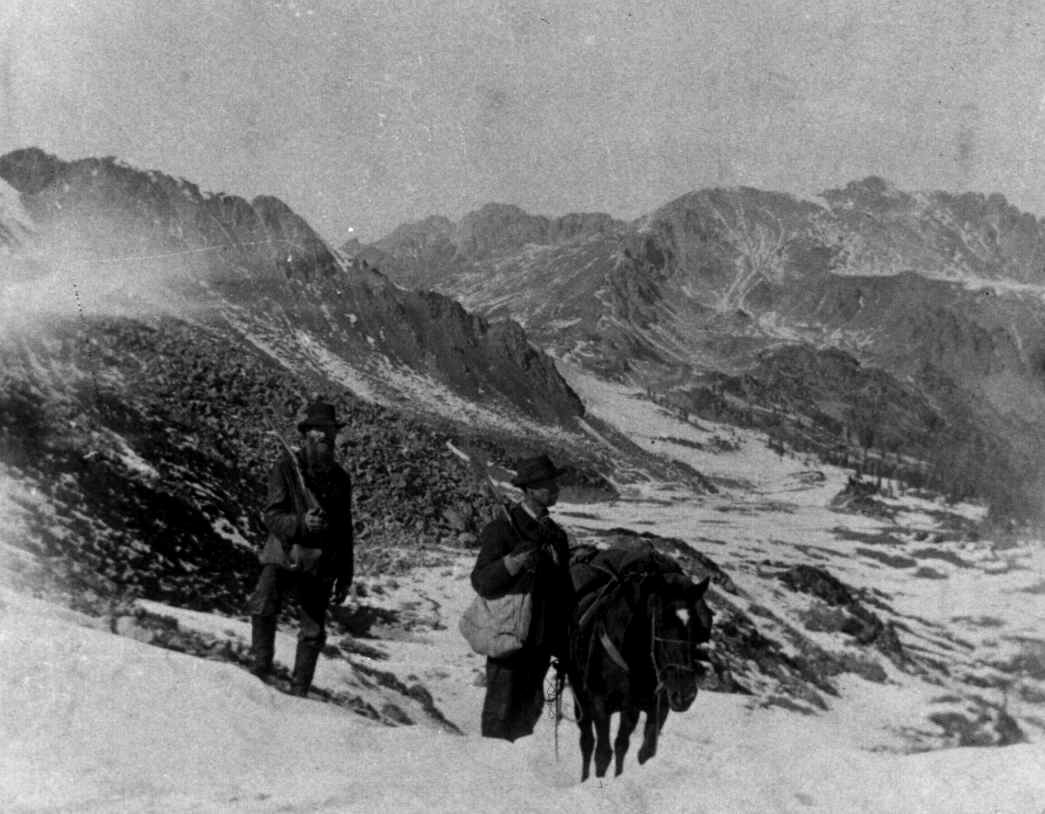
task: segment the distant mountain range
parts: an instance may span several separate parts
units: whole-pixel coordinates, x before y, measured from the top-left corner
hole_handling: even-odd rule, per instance
[[[347,244],[343,250],[406,286],[435,290],[492,319],[511,316],[545,349],[607,376],[630,378],[681,409],[774,428],[784,439],[835,454],[870,453],[880,466],[889,459],[957,496],[980,494],[1002,511],[1034,515],[1040,510],[1045,439],[1045,229],[1041,220],[1010,206],[1001,195],[908,193],[872,176],[811,200],[748,188],[703,190],[682,197],[630,223],[600,213],[541,218],[511,206],[489,204],[454,223],[438,216],[403,226],[371,245]],[[796,364],[795,348],[805,348],[802,364]]]
[[[298,376],[304,389],[344,388],[385,406],[475,427],[496,425],[508,413],[540,426],[575,427],[585,408],[557,370],[552,357],[643,386],[651,397],[682,412],[766,429],[782,443],[880,475],[989,500],[998,513],[1034,516],[1041,512],[1045,454],[1045,247],[1041,222],[996,196],[906,193],[872,177],[809,200],[747,188],[706,190],[688,194],[631,223],[599,213],[546,217],[491,203],[455,222],[437,216],[402,226],[377,243],[333,249],[277,198],[202,193],[193,183],[108,158],[65,161],[32,147],[0,157],[2,243],[19,279],[75,265],[82,276],[75,289],[81,327],[94,316],[92,293],[132,315],[147,300],[152,315],[200,326]]]

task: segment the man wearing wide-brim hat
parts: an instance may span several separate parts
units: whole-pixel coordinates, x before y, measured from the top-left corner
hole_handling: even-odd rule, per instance
[[[486,659],[486,691],[481,720],[481,735],[513,741],[532,732],[542,712],[544,679],[553,656],[567,664],[569,632],[574,603],[573,588],[569,573],[569,547],[566,533],[550,518],[548,510],[557,501],[559,490],[557,481],[566,471],[555,466],[547,455],[542,454],[519,461],[512,484],[522,489],[523,497],[484,527],[480,534],[480,549],[471,577],[472,586],[481,597],[492,599],[514,592],[533,591],[532,618],[529,634],[523,648],[507,657]]]
[[[335,460],[335,438],[344,423],[337,420],[334,406],[317,400],[308,406],[297,425],[302,441],[300,450],[287,449],[270,470],[264,520],[270,534],[259,556],[262,569],[256,588],[247,603],[252,619],[253,672],[265,681],[271,681],[277,620],[285,599],[293,595],[299,607],[299,632],[290,692],[306,697],[312,681],[318,657],[324,645],[326,612],[332,596],[336,606],[345,600],[354,574],[354,547],[351,509],[352,487],[349,475]]]

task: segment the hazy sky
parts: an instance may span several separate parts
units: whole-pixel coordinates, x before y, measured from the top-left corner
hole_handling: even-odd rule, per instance
[[[279,196],[336,245],[353,235],[374,240],[399,223],[437,213],[456,218],[488,201],[507,202],[547,216],[594,210],[633,218],[697,187],[740,184],[808,194],[876,173],[904,188],[997,191],[1022,208],[1045,215],[1045,6],[1038,0],[625,0],[449,0],[445,2],[347,2],[343,0],[0,0],[0,152],[35,144],[66,159],[109,154],[194,181],[206,190]]]

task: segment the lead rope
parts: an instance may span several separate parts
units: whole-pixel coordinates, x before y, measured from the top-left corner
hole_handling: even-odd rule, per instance
[[[563,680],[558,663],[556,661],[555,701],[554,749],[556,762],[559,762],[559,726],[562,719],[562,700]]]
[[[564,690],[566,675],[559,663],[557,658],[553,664],[556,672],[553,687],[553,695],[552,699],[554,707],[554,746],[556,762],[559,758],[559,727],[560,723],[565,717],[562,711],[562,695]]]
[[[655,648],[657,639],[656,634],[656,623],[657,613],[651,614],[651,627],[650,654],[656,680],[655,697],[655,711],[656,717],[654,721],[652,742],[651,746],[654,754],[656,752],[659,735],[660,721],[661,697],[664,684],[657,661]]]

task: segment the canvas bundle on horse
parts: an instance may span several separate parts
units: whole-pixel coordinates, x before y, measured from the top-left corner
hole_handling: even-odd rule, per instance
[[[594,753],[596,776],[604,776],[614,754],[616,775],[621,773],[630,738],[639,721],[640,713],[645,713],[643,741],[637,757],[641,764],[656,754],[658,736],[670,710],[686,711],[697,697],[697,683],[703,672],[700,661],[706,658],[699,646],[710,639],[712,612],[703,599],[709,579],[694,583],[674,560],[648,546],[576,550],[571,560],[571,574],[578,597],[571,653],[571,678],[582,754],[582,781],[589,776],[591,760]],[[620,713],[617,736],[610,747],[611,715]]]

